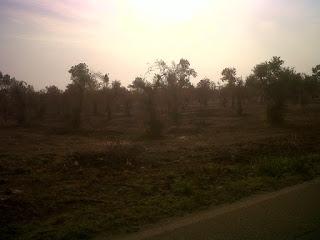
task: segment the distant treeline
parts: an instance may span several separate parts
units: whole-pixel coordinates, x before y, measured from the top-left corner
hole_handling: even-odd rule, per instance
[[[83,116],[103,116],[111,120],[115,114],[121,112],[129,117],[142,117],[148,133],[154,136],[161,135],[163,124],[162,120],[164,116],[174,124],[179,124],[182,112],[196,102],[206,108],[209,102],[217,101],[223,107],[230,107],[241,117],[246,104],[253,103],[264,105],[266,109],[266,117],[270,124],[282,124],[285,119],[285,111],[288,103],[305,105],[320,97],[320,65],[313,67],[311,75],[296,72],[294,68],[284,66],[284,61],[279,57],[274,57],[270,60],[256,65],[249,76],[244,79],[238,76],[235,68],[225,68],[221,73],[221,78],[217,83],[207,78],[201,80],[194,86],[190,80],[197,76],[197,72],[191,67],[188,60],[182,59],[177,63],[167,64],[163,61],[157,61],[148,71],[145,77],[136,77],[128,87],[123,87],[120,81],[111,81],[109,75],[92,72],[84,62],[70,68],[71,81],[63,92],[55,86],[49,86],[42,90],[37,91],[30,85],[23,81],[19,81],[7,74],[0,73],[0,125],[9,125],[13,124],[24,125],[31,122],[44,121],[50,118],[64,121],[67,127],[81,128]]]

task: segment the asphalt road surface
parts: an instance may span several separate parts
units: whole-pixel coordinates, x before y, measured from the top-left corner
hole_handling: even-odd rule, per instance
[[[279,239],[298,240],[320,240],[320,178],[316,180],[296,186],[287,188],[274,193],[269,193],[248,198],[236,203],[219,207],[183,218],[173,220],[154,227],[133,235],[119,238],[125,240],[198,240],[239,240],[244,239],[275,240]]]

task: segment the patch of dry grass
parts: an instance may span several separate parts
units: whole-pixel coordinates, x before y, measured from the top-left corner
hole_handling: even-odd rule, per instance
[[[181,127],[169,128],[162,139],[148,140],[136,134],[137,129],[123,134],[122,121],[117,125],[115,120],[114,125],[99,132],[86,131],[73,133],[63,133],[51,132],[44,128],[1,129],[0,142],[0,239],[15,239],[19,237],[26,239],[89,239],[100,232],[111,234],[136,231],[143,225],[153,223],[167,217],[180,215],[216,204],[233,201],[256,192],[272,190],[312,178],[320,173],[319,136],[318,115],[301,114],[301,109],[292,109],[288,125],[284,128],[270,128],[261,121],[259,114],[246,115],[241,119],[224,110],[216,115],[213,110],[194,115],[185,115]],[[129,129],[135,129],[130,123],[125,123],[130,125]],[[205,125],[201,122],[205,116]],[[122,134],[116,134],[121,130]]]

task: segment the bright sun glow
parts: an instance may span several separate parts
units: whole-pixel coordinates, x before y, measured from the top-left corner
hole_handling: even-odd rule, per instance
[[[130,9],[136,16],[143,21],[148,21],[159,25],[164,24],[174,24],[183,22],[191,20],[198,14],[203,7],[206,0],[128,0]]]

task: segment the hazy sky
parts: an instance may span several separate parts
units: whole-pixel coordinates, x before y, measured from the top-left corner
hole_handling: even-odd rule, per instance
[[[199,78],[206,77],[217,80],[222,69],[227,66],[237,67],[239,75],[246,76],[251,70],[253,65],[276,55],[280,56],[291,66],[296,67],[298,71],[309,72],[312,66],[320,63],[320,0],[314,0],[0,0],[0,70],[34,85],[37,89],[54,84],[62,88],[69,82],[68,68],[80,62],[86,62],[92,70],[110,73],[111,79],[121,80],[126,87],[136,76],[144,74],[149,64],[160,58],[168,62],[177,61],[182,57],[187,58],[199,74]]]

